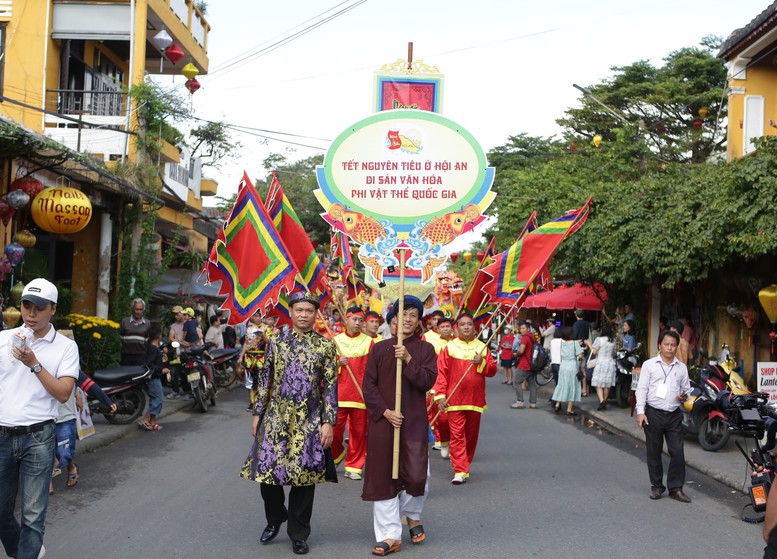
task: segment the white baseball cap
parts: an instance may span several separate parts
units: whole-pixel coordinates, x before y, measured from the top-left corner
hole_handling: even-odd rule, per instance
[[[28,283],[24,288],[22,294],[21,301],[29,301],[39,307],[45,307],[50,303],[56,304],[58,299],[58,291],[55,285],[46,279],[40,278],[36,278]]]

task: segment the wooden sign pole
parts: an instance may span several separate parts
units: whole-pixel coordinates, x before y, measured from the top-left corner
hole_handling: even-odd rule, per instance
[[[405,265],[406,253],[405,249],[399,249],[400,261],[400,273],[397,318],[397,339],[398,345],[402,346],[404,337],[403,327],[404,305],[404,293]],[[400,414],[401,410],[402,382],[402,371],[404,363],[401,359],[397,358],[396,367],[395,400],[395,413]],[[399,479],[400,432],[400,428],[395,426],[394,430],[392,472],[392,479]]]

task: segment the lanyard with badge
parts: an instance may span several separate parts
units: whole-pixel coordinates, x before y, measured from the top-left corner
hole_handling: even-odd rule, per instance
[[[670,366],[668,371],[665,371],[663,364],[660,360],[659,362],[662,372],[664,376],[663,383],[659,385],[656,391],[656,397],[663,399],[665,399],[667,395],[668,390],[667,381],[668,375],[671,373],[675,363]]]

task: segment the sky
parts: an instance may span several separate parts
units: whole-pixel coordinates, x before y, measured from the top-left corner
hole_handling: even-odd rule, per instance
[[[467,129],[486,151],[507,142],[510,135],[555,136],[562,132],[555,122],[569,108],[578,105],[580,93],[572,84],[593,85],[613,75],[612,66],[623,66],[644,59],[660,66],[663,58],[676,49],[697,45],[705,35],[726,36],[745,25],[771,4],[766,0],[669,0],[530,1],[522,0],[392,0],[300,0],[272,3],[249,0],[210,0],[206,17],[212,28],[208,38],[209,74],[197,77],[203,87],[190,99],[197,117],[275,132],[254,133],[303,145],[307,147],[247,134],[235,135],[244,147],[218,170],[208,168],[205,173],[219,182],[219,196],[229,197],[236,191],[243,169],[252,177],[265,177],[262,161],[270,154],[282,154],[291,162],[325,151],[331,141],[352,124],[372,114],[373,75],[384,64],[407,58],[408,42],[413,42],[414,59],[436,67],[445,77],[442,114]],[[341,14],[307,32],[302,30],[344,10]],[[301,33],[296,39],[283,43],[295,33]],[[184,77],[174,79],[183,88]]]

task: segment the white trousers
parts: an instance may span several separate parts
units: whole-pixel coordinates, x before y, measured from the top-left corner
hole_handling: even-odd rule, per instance
[[[379,501],[375,501],[373,506],[374,528],[376,541],[393,540],[401,540],[402,534],[402,527],[401,518],[406,515],[408,519],[417,521],[421,520],[421,516],[425,502],[429,493],[429,485],[430,469],[428,468],[423,496],[410,496],[403,490],[395,498]]]

